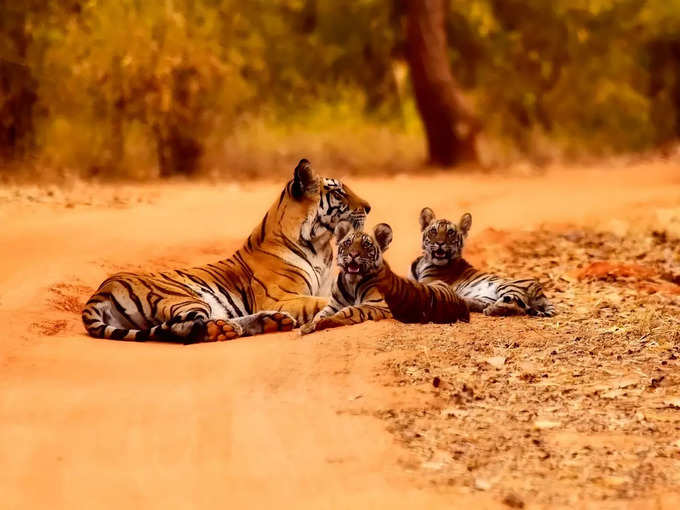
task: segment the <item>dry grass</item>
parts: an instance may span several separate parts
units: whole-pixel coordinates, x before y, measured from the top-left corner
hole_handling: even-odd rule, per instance
[[[667,270],[680,267],[680,240],[664,233],[649,231],[623,237],[584,229],[564,232],[541,230],[525,235],[518,235],[505,247],[491,244],[484,247],[497,255],[490,268],[503,274],[540,276],[561,313],[553,319],[508,318],[493,319],[475,315],[470,326],[407,326],[382,342],[384,352],[405,351],[408,355],[392,356],[384,367],[397,378],[398,385],[422,391],[422,405],[380,410],[377,415],[385,419],[394,435],[413,455],[404,461],[407,467],[420,471],[430,484],[468,488],[472,491],[489,491],[513,502],[573,504],[585,499],[598,501],[631,499],[669,488],[680,489],[680,310],[679,285],[662,286]],[[610,263],[612,271],[603,275],[588,269]],[[621,272],[627,266],[622,261],[634,261],[635,271]]]

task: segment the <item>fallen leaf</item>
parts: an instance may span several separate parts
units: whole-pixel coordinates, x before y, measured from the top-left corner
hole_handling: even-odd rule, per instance
[[[615,488],[631,483],[631,479],[629,477],[615,476],[607,476],[602,478],[602,483],[607,486]]]
[[[441,462],[435,462],[429,461],[431,462],[425,462],[421,464],[422,469],[435,470],[439,470],[443,468],[444,464]]]
[[[493,367],[499,369],[503,367],[506,361],[506,358],[501,356],[495,356],[486,359],[486,362]]]
[[[680,396],[674,396],[672,397],[668,397],[663,400],[663,404],[667,407],[673,408],[676,409],[680,409]]]
[[[475,489],[482,491],[485,491],[490,489],[492,485],[489,481],[482,479],[479,478],[475,479],[474,485]]]
[[[509,493],[503,498],[502,502],[509,507],[514,508],[522,509],[526,506],[524,502],[516,493]]]
[[[448,407],[441,410],[441,415],[447,417],[458,417],[458,418],[466,416],[470,412],[461,408],[453,407]]]
[[[538,429],[550,429],[555,428],[560,426],[561,424],[562,423],[558,422],[547,420],[538,420],[534,422],[534,427]]]

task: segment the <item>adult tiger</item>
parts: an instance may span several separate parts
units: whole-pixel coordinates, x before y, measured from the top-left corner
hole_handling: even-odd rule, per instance
[[[487,315],[515,315],[526,314],[536,316],[547,317],[555,315],[555,308],[546,297],[540,284],[534,279],[505,279],[493,274],[477,270],[462,257],[463,245],[471,226],[472,218],[469,213],[465,213],[458,224],[442,219],[437,219],[432,209],[426,207],[421,211],[419,219],[422,233],[422,244],[423,254],[412,263],[410,276],[418,282],[444,281],[451,286],[457,294],[463,298],[472,312],[482,312]]]
[[[465,303],[447,284],[440,282],[421,284],[396,275],[381,255],[389,247],[393,236],[391,227],[384,223],[377,225],[372,234],[352,227],[348,222],[340,222],[335,231],[338,250],[337,261],[340,271],[332,289],[331,298],[327,306],[317,314],[313,321],[302,326],[301,333],[306,334],[318,330],[359,323],[368,320],[379,320],[392,317],[403,322],[414,323],[452,323],[458,320],[469,321],[469,312]]]
[[[230,257],[215,263],[191,269],[148,274],[120,273],[106,279],[84,307],[82,318],[89,335],[101,338],[142,341],[149,339],[190,342],[227,340],[241,336],[292,329],[296,323],[309,320],[326,305],[332,279],[332,249],[330,243],[335,226],[342,220],[349,220],[360,227],[371,207],[340,181],[317,176],[308,161],[303,158],[295,168],[294,175],[241,248]]]

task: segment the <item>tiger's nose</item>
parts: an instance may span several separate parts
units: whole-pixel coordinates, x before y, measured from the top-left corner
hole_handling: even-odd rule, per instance
[[[350,257],[354,258],[358,258],[360,254],[356,251],[350,252]]]

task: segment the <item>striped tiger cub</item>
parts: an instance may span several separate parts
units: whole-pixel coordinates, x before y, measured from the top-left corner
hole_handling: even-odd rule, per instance
[[[337,263],[340,270],[332,289],[331,298],[327,306],[317,314],[313,321],[302,326],[301,333],[306,334],[318,330],[393,317],[403,322],[414,323],[452,323],[458,320],[469,321],[469,312],[465,303],[444,283],[421,284],[395,275],[381,254],[389,247],[393,236],[391,227],[384,223],[377,225],[372,234],[354,228],[348,222],[341,222],[335,230],[337,246]]]
[[[195,268],[147,274],[119,273],[105,280],[87,303],[81,316],[90,336],[109,339],[144,341],[149,339],[189,343],[201,341],[219,341],[274,331],[289,331],[297,324],[311,320],[326,304],[332,283],[333,255],[330,240],[339,221],[350,220],[359,228],[371,207],[340,181],[317,176],[308,161],[303,158],[295,168],[293,176],[241,248],[227,259]]]
[[[432,209],[426,207],[421,211],[419,219],[422,233],[422,246],[423,254],[411,264],[411,278],[419,282],[444,281],[468,304],[470,311],[496,316],[529,314],[533,316],[546,317],[555,316],[556,310],[546,297],[540,284],[534,279],[508,280],[490,273],[480,271],[471,266],[462,256],[463,245],[471,226],[472,218],[469,213],[465,213],[457,224],[444,219],[437,219]]]

